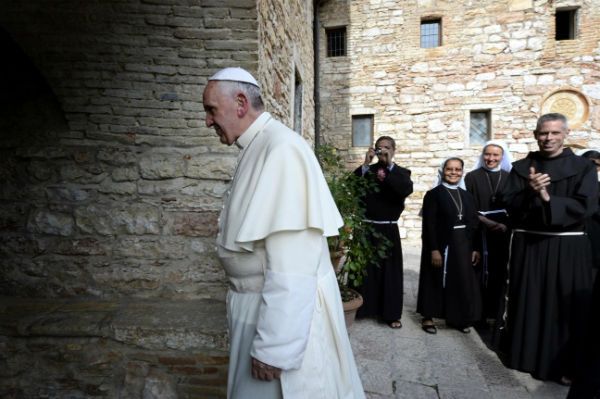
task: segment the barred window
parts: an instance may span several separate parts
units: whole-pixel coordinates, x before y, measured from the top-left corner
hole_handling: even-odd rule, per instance
[[[437,47],[441,45],[441,19],[428,19],[421,21],[420,46],[422,48],[432,48]]]
[[[483,145],[487,141],[491,139],[491,110],[479,110],[477,111],[470,111],[470,126],[469,139],[470,145]]]
[[[327,41],[327,56],[329,57],[346,56],[346,27],[341,27],[339,28],[326,29]]]

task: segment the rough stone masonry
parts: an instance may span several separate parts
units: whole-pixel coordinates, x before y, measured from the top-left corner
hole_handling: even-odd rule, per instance
[[[373,115],[374,137],[389,135],[397,140],[396,161],[412,170],[415,192],[409,197],[400,224],[401,235],[408,244],[419,245],[421,221],[418,215],[424,193],[431,187],[441,161],[450,155],[464,157],[467,171],[473,167],[482,145],[470,142],[470,111],[488,110],[490,117],[490,138],[506,140],[515,160],[536,148],[532,134],[537,116],[550,111],[564,112],[574,121],[568,144],[600,149],[600,4],[590,0],[495,0],[471,1],[418,0],[408,2],[335,0],[326,2],[318,10],[324,36],[329,28],[346,27],[347,54],[340,57],[326,57],[326,41],[319,42],[322,64],[319,87],[322,103],[320,124],[323,140],[343,150],[350,166],[356,167],[364,159],[365,147],[352,147],[352,116]],[[555,40],[555,13],[565,10],[575,11],[573,40]],[[421,22],[433,20],[441,21],[440,45],[432,48],[420,48]]]
[[[227,283],[214,254],[216,222],[235,163],[237,149],[222,146],[213,131],[205,127],[201,96],[207,77],[223,66],[241,66],[255,73],[265,88],[266,108],[291,126],[296,98],[302,98],[299,130],[312,141],[314,121],[312,45],[312,2],[295,1],[277,2],[238,0],[66,0],[40,1],[3,1],[0,7],[0,45],[4,53],[0,81],[0,331],[0,397],[161,397],[224,397],[227,362],[227,342],[224,297]]]

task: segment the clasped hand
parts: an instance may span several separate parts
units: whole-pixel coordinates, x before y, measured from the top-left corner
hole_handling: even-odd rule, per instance
[[[281,374],[281,369],[267,364],[260,361],[252,357],[252,374],[253,378],[264,381],[271,381],[275,379],[279,379]]]
[[[433,250],[431,253],[431,262],[433,267],[441,267],[443,264],[443,258],[441,252],[438,250]],[[473,266],[475,266],[479,263],[481,256],[479,252],[477,251],[473,251],[471,255],[471,261]]]

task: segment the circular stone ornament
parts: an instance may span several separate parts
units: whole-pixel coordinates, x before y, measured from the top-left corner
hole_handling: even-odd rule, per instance
[[[569,124],[569,128],[577,128],[587,121],[589,116],[589,102],[583,93],[573,88],[561,88],[545,96],[542,102],[541,110],[542,114],[553,113],[560,113],[566,116]]]

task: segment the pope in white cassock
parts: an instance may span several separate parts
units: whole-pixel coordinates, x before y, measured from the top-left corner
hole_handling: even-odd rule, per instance
[[[225,68],[209,78],[203,97],[207,127],[214,127],[223,144],[235,144],[241,149],[231,187],[227,194],[219,222],[218,254],[230,282],[227,303],[230,338],[230,360],[228,380],[228,397],[249,399],[292,398],[365,398],[345,327],[341,300],[336,278],[330,260],[326,237],[336,235],[343,223],[313,152],[302,137],[276,120],[264,110],[258,82],[246,71],[240,68]]]

